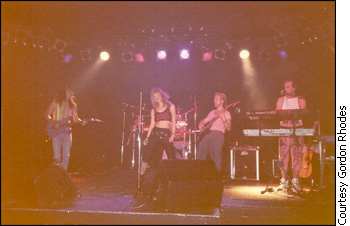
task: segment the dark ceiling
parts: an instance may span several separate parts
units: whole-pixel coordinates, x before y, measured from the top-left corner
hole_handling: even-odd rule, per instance
[[[38,37],[49,29],[53,38],[59,38],[67,42],[82,45],[92,45],[107,46],[112,45],[120,39],[135,42],[139,41],[143,42],[151,36],[153,40],[169,33],[179,39],[183,39],[185,34],[194,38],[211,38],[215,40],[227,39],[238,40],[243,38],[258,39],[271,38],[274,34],[283,33],[297,25],[320,27],[326,22],[334,23],[334,2],[277,2],[250,2],[246,1],[224,2],[187,2],[183,1],[163,2],[90,2],[40,2],[2,2],[1,7],[2,30],[8,30],[15,32],[21,29],[28,30],[33,36]]]
[[[18,152],[32,142],[33,151],[38,149],[39,135],[43,135],[44,121],[41,116],[57,90],[67,84],[78,91],[77,99],[80,117],[95,117],[107,122],[102,126],[91,125],[90,129],[80,131],[81,144],[76,138],[79,158],[84,163],[89,156],[107,156],[113,164],[117,161],[121,139],[123,102],[138,106],[142,92],[145,103],[149,104],[149,93],[152,88],[160,87],[170,94],[175,105],[187,111],[193,108],[195,100],[199,102],[198,113],[198,120],[202,119],[213,107],[213,92],[225,92],[229,101],[241,100],[240,108],[248,110],[274,109],[276,100],[280,93],[285,78],[294,78],[299,84],[299,93],[308,100],[308,108],[312,110],[320,109],[323,134],[334,134],[335,72],[335,1],[226,1],[219,2],[209,1],[125,2],[77,1],[51,2],[43,1],[21,2],[1,1],[1,28],[2,32],[1,59],[1,105],[4,110],[5,145],[18,156],[24,156]],[[145,48],[145,62],[141,64],[134,61],[125,63],[122,59],[122,53],[131,46]],[[256,79],[249,78],[238,54],[241,48],[247,48],[252,52],[250,57]],[[226,51],[226,57],[223,61],[215,57],[209,62],[202,62],[202,49],[205,45],[212,50],[217,48]],[[157,62],[154,51],[165,43],[169,44],[169,60]],[[236,120],[237,125],[228,135],[232,138],[242,136],[242,130],[250,125],[244,121]],[[179,46],[190,45],[191,57],[189,61],[180,60],[177,55]],[[96,67],[96,62],[101,49],[105,49],[111,52],[110,60]],[[80,50],[91,49],[91,60],[83,60]],[[43,49],[23,44],[29,38],[34,43],[46,45]],[[61,52],[55,44],[59,38],[68,44]],[[61,57],[74,50],[72,60],[67,62]],[[189,124],[193,130],[194,115],[193,110],[189,115]],[[128,111],[127,118],[127,127],[132,124],[134,119]],[[269,58],[261,59],[260,52],[268,53]],[[284,50],[288,57],[280,57],[280,50]],[[128,129],[126,137],[131,133]]]

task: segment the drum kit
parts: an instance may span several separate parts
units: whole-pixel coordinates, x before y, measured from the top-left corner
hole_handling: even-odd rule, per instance
[[[173,144],[175,155],[177,159],[192,159],[191,150],[191,142],[192,138],[196,133],[198,131],[193,131],[189,128],[188,117],[187,119],[188,114],[194,111],[194,108],[189,110],[185,112],[182,108],[178,107],[176,109],[176,123],[175,127],[176,129]],[[131,117],[134,122],[130,127],[130,131],[129,136],[126,143],[127,146],[131,144],[132,146],[132,161],[131,159],[132,169],[135,165],[135,155],[137,134],[140,128],[142,138],[146,135],[149,129],[150,121],[150,109],[147,105],[143,105],[142,110],[143,116],[142,114],[141,121],[139,115],[135,113],[141,110],[134,106],[123,102],[123,114],[124,112],[123,122],[122,151],[124,151],[124,141],[125,119],[125,112],[127,109],[131,110]],[[163,155],[163,159],[167,157]]]

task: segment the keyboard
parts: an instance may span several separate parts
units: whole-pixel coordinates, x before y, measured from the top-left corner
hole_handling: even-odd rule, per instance
[[[276,129],[244,129],[243,132],[244,136],[262,136],[267,137],[272,136],[270,137],[278,136],[276,137],[283,136],[290,136],[294,135],[299,136],[314,136],[315,132],[316,131],[312,128],[298,128],[294,129],[282,128],[278,128]]]
[[[303,117],[309,115],[310,115],[310,111],[307,109],[296,109],[294,110],[261,110],[245,111],[244,114],[246,116],[250,119],[253,120],[257,120],[263,118],[268,118],[275,119],[273,118],[280,119],[293,119]]]

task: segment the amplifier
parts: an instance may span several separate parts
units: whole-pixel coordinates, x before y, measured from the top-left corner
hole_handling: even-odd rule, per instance
[[[258,181],[260,180],[259,171],[259,146],[235,146],[230,148],[230,175],[231,179],[256,180]]]

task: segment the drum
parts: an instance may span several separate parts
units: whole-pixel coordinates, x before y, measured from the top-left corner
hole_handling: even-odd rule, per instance
[[[181,150],[186,148],[187,146],[186,141],[174,141],[173,144],[174,148],[178,150]]]
[[[143,133],[144,132],[148,132],[149,130],[149,125],[144,125],[142,128]]]
[[[183,116],[184,115],[178,114],[176,116],[176,132],[183,132],[185,131],[188,124],[187,122],[187,118],[186,120]]]
[[[175,134],[174,135],[174,139],[175,141],[180,140],[182,141],[185,140],[186,136],[186,133],[183,131],[176,130]]]
[[[187,126],[188,125],[186,120],[181,120],[180,122],[180,120],[176,122],[176,129],[181,129]]]
[[[150,124],[150,115],[143,115],[142,118],[142,133],[148,132]]]

